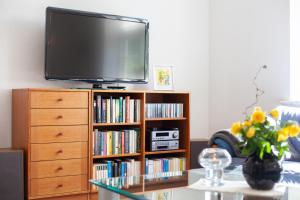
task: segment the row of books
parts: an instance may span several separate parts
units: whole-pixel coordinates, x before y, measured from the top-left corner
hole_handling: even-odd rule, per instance
[[[140,185],[141,184],[141,180],[139,176],[132,176],[128,177],[115,177],[107,179],[93,180],[91,181],[96,183],[100,182],[106,185],[119,188],[128,189],[132,186],[136,185]],[[98,186],[97,188],[95,185],[92,185],[92,190],[98,190]]]
[[[109,98],[105,98],[100,95],[96,95],[94,99],[93,107],[94,111],[94,122],[97,123],[128,123],[139,122],[140,120],[140,114],[141,100],[139,99],[131,99],[130,96],[115,98],[114,99],[111,95]]]
[[[150,159],[146,158],[145,161],[145,174],[147,175],[165,173],[163,174],[168,174],[168,173],[172,174],[175,172],[183,171],[187,168],[185,168],[186,164],[186,159],[183,157],[180,158],[176,157],[171,157],[169,158],[160,158]]]
[[[119,177],[139,176],[140,174],[141,162],[133,159],[119,160],[121,159],[116,159],[114,160],[107,160],[101,163],[94,164],[93,167],[93,179],[99,180],[108,178]],[[128,181],[131,182],[131,181],[132,180]]]
[[[93,133],[92,141],[93,147],[93,154],[96,155],[106,156],[110,155],[125,154],[129,154],[136,153],[140,151],[140,133],[139,129],[135,129],[116,131],[100,131],[96,128]]]
[[[123,176],[121,177],[128,176],[136,176],[140,175],[140,172],[141,162],[133,159],[126,159],[124,160],[117,159],[113,160],[106,160],[102,162],[104,163],[98,163],[93,165],[93,175],[94,179],[96,179],[109,178]]]
[[[178,118],[183,117],[183,104],[181,103],[147,103],[146,106],[146,118]]]

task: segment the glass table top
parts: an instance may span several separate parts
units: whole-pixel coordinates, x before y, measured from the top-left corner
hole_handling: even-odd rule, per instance
[[[298,172],[290,169],[295,169],[295,165],[291,167],[284,169],[281,182],[271,191],[265,192],[250,189],[248,185],[245,182],[241,171],[242,167],[240,166],[230,166],[224,170],[224,186],[216,187],[207,186],[203,181],[205,176],[205,172],[203,168],[178,172],[168,172],[159,174],[124,177],[107,178],[98,180],[89,180],[92,184],[98,187],[99,195],[105,193],[112,193],[113,198],[110,196],[102,197],[102,199],[127,199],[142,200],[146,199],[157,200],[178,200],[183,199],[190,200],[203,199],[207,200],[222,199],[222,200],[229,199],[239,200],[240,199],[253,199],[257,200],[262,199],[273,199],[296,200],[300,199],[300,164],[297,163]],[[236,190],[235,187],[242,187],[241,191]],[[121,198],[117,198],[118,195],[123,197]],[[233,183],[233,186],[229,185]]]

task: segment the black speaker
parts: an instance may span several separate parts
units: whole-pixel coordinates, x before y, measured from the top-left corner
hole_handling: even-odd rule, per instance
[[[3,200],[24,200],[24,177],[23,156],[23,151],[21,150],[4,149],[0,149],[0,199]]]

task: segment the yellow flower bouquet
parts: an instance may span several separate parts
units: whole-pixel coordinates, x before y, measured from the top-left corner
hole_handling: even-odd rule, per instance
[[[242,154],[247,156],[256,154],[262,161],[266,153],[269,156],[275,156],[280,160],[287,150],[288,152],[288,146],[287,139],[290,137],[297,137],[300,131],[300,128],[297,122],[293,121],[288,121],[280,123],[279,119],[278,121],[279,114],[278,110],[274,109],[268,113],[268,118],[266,113],[259,107],[255,107],[253,113],[249,116],[248,116],[244,122],[237,122],[233,123],[231,129],[231,133],[241,138],[240,146],[242,150]],[[273,121],[273,123],[270,122]]]

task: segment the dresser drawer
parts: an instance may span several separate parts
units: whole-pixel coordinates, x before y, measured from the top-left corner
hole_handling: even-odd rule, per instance
[[[44,143],[63,142],[69,142],[84,141],[88,141],[88,125],[78,125],[74,126],[41,126],[31,127],[31,143]]]
[[[86,158],[87,156],[87,142],[74,142],[72,143],[61,143],[41,144],[31,144],[31,161],[54,160],[65,159],[82,158]]]
[[[85,159],[77,159],[63,160],[49,161],[31,162],[31,168],[30,166],[31,174],[31,178],[41,178],[56,177],[60,176],[81,175],[87,175],[87,158],[83,158]]]
[[[32,126],[45,125],[79,125],[88,124],[88,109],[31,109],[31,124]]]
[[[38,198],[38,200],[88,200],[88,194],[80,194],[78,195],[72,195],[64,196],[66,195],[61,196],[57,196],[53,195],[51,195],[56,197],[42,198]]]
[[[88,103],[89,99],[88,96],[88,92],[41,92],[35,91],[37,92],[31,92],[31,108],[88,108]]]
[[[56,194],[74,192],[86,191],[87,189],[87,184],[88,180],[86,175],[79,175],[77,176],[72,176],[60,177],[52,178],[36,179],[32,179],[31,182],[31,196],[39,196],[52,194]]]

